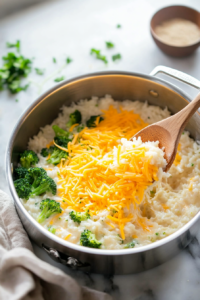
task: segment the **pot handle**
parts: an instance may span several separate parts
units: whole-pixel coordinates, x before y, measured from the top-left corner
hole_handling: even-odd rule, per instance
[[[162,73],[174,78],[183,82],[195,88],[200,89],[200,81],[191,76],[186,74],[186,73],[179,71],[175,69],[163,66],[158,66],[153,69],[153,70],[150,74],[150,75],[155,76],[159,73]]]
[[[42,247],[49,256],[55,261],[75,270],[81,270],[86,272],[90,272],[91,267],[89,263],[84,263],[73,257],[67,255],[55,249],[42,244]]]

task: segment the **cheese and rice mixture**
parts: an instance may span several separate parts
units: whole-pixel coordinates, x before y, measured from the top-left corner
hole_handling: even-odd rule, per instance
[[[23,204],[32,217],[36,219],[40,213],[40,203],[43,199],[50,198],[60,203],[62,210],[61,214],[55,214],[45,220],[41,225],[48,230],[53,227],[55,235],[72,243],[80,244],[81,233],[85,230],[90,230],[101,244],[101,249],[124,249],[130,243],[135,247],[146,245],[168,236],[183,226],[199,211],[200,203],[200,146],[190,138],[188,132],[183,132],[174,163],[168,173],[162,172],[166,165],[163,150],[159,149],[158,142],[142,143],[140,138],[129,141],[138,131],[147,126],[170,116],[169,110],[137,101],[133,102],[128,100],[122,102],[114,101],[111,96],[107,95],[100,99],[94,97],[90,100],[83,100],[69,107],[64,106],[58,117],[51,125],[47,125],[35,136],[29,142],[28,148],[36,152],[39,158],[37,166],[45,169],[47,173],[57,184],[57,193],[54,197],[50,192],[30,199],[28,201],[22,200]],[[69,117],[76,109],[81,112],[84,128],[79,132],[74,124],[69,130],[72,136],[72,142],[68,143],[67,149],[69,156],[67,160],[62,160],[60,164],[56,166],[47,163],[47,158],[40,155],[41,149],[52,145],[55,134],[52,128],[54,124],[65,130]],[[88,211],[91,217],[79,224],[73,221],[69,214],[73,211],[82,212]],[[102,115],[103,121],[98,116],[95,128],[86,128],[86,121],[93,115]]]

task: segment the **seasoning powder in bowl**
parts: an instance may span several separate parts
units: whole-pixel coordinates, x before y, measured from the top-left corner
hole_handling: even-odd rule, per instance
[[[191,45],[195,43],[199,40],[200,40],[200,30],[198,26],[194,23],[188,20],[179,18],[176,18],[163,22],[159,25],[155,27],[155,32],[159,39],[163,42],[169,45],[181,47]]]

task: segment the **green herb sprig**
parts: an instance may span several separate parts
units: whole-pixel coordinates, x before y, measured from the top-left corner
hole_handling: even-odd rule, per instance
[[[43,75],[45,71],[44,69],[35,68],[36,73],[39,75]]]
[[[63,76],[59,77],[53,80],[56,82],[60,82],[64,80],[65,78],[66,77]]]
[[[6,44],[7,48],[16,48],[16,49],[19,54],[20,50],[20,41],[18,40],[17,39],[16,43],[11,43],[7,42]]]
[[[66,63],[69,64],[72,62],[72,59],[69,57],[66,58]]]
[[[108,41],[109,42],[104,42],[106,43],[106,47],[109,49],[114,48],[114,44],[113,43]]]
[[[101,60],[106,64],[108,63],[106,56],[102,55],[100,50],[98,50],[94,48],[92,48],[90,52],[91,55],[95,55],[96,57],[96,59]]]
[[[16,54],[12,52],[10,52],[6,54],[8,55],[2,57],[3,63],[4,61],[3,66],[0,70],[0,90],[8,89],[12,94],[17,93],[28,88],[29,84],[22,85],[21,82],[22,79],[27,77],[31,70],[32,61],[29,59],[20,54]],[[20,51],[20,41],[17,41],[16,44],[7,43],[7,45],[10,49],[12,47],[16,47],[18,53]]]
[[[113,61],[120,60],[122,58],[120,53],[113,55],[112,58]]]

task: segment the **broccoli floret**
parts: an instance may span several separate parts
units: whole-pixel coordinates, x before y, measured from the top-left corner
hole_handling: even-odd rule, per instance
[[[62,158],[67,159],[68,155],[68,153],[64,151],[59,149],[60,148],[54,147],[54,149],[50,157],[47,161],[47,162],[52,164],[55,165],[59,164]]]
[[[79,124],[80,124],[82,119],[82,115],[81,115],[80,111],[76,110],[72,113],[71,113],[69,117],[71,119],[67,122],[66,126],[71,127],[73,125],[78,123]]]
[[[31,182],[32,188],[35,188],[39,186],[43,178],[47,176],[47,172],[42,168],[36,167],[32,168],[29,168],[28,171],[29,177],[31,178]]]
[[[71,139],[69,137],[70,133],[62,129],[58,126],[57,125],[53,125],[52,127],[55,133],[55,137],[54,139],[55,143],[62,147],[67,147],[69,141],[71,141]]]
[[[14,181],[14,184],[16,188],[18,194],[20,198],[26,199],[28,200],[30,196],[40,195],[48,191],[53,192],[51,193],[55,195],[57,190],[56,184],[53,179],[47,176],[47,172],[42,168],[34,167],[35,168],[30,168],[27,170],[26,168],[26,172],[21,168],[17,168],[16,170],[17,174],[20,174],[20,176],[24,176],[24,178],[20,178]]]
[[[62,211],[61,206],[60,208],[60,203],[59,203],[54,200],[52,200],[48,198],[47,198],[43,200],[42,200],[40,204],[41,213],[40,214],[37,219],[38,222],[41,223],[46,219],[50,217],[52,214],[57,213],[61,213]]]
[[[20,179],[21,178],[25,178],[25,177],[27,178],[29,174],[27,169],[22,167],[19,167],[14,170],[14,175],[13,173],[14,180]]]
[[[48,148],[44,148],[42,149],[40,154],[44,157],[47,157],[49,154]]]
[[[99,115],[95,116],[91,116],[89,120],[88,119],[86,123],[87,127],[91,128],[92,127],[96,127],[95,120],[96,122],[97,117],[99,117]],[[100,116],[99,123],[103,120],[105,120],[101,117]]]
[[[34,151],[30,150],[25,150],[20,156],[20,162],[22,167],[27,168],[31,168],[29,167],[33,166],[38,163],[39,159],[37,155]]]
[[[69,214],[71,218],[74,222],[76,222],[80,224],[82,220],[83,221],[84,221],[90,218],[90,215],[88,209],[86,212],[82,212],[81,214],[81,212],[71,211]]]
[[[94,234],[89,230],[85,230],[81,233],[80,244],[83,246],[94,248],[101,248],[99,247],[103,244],[97,240],[96,239]]]
[[[62,147],[67,148],[69,142],[72,141],[72,140],[66,137],[59,136],[61,137],[55,137],[54,140],[56,144]]]
[[[39,184],[39,186],[36,186],[38,187],[32,189],[32,191],[30,195],[33,196],[38,196],[44,193],[49,191],[50,192],[54,195],[56,194],[57,188],[56,184],[53,179],[49,177],[46,175],[47,176],[43,176]]]
[[[50,153],[51,155],[54,150],[54,147],[56,146],[52,146],[48,148],[44,148],[42,149],[40,154],[44,157],[47,157]]]
[[[31,192],[31,186],[29,182],[26,178],[22,178],[15,180],[14,183],[15,188],[17,193],[19,197],[20,198],[28,200]]]
[[[69,137],[70,133],[62,129],[58,126],[57,125],[53,125],[52,128],[54,130],[56,138],[57,137],[62,137],[60,136]]]
[[[131,242],[126,244],[124,247],[125,248],[134,248],[137,242],[134,240],[132,241]]]

